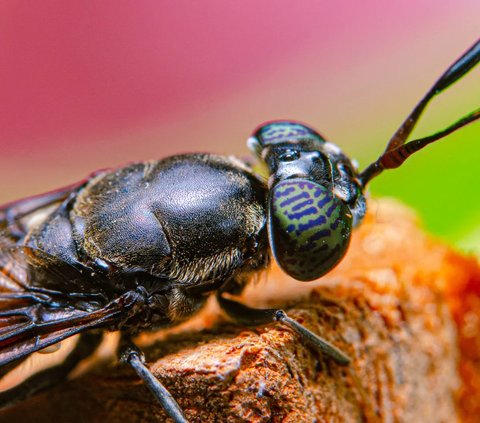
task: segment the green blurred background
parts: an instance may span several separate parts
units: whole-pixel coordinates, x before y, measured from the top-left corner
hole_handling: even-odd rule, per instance
[[[426,148],[409,159],[401,168],[384,173],[372,182],[371,191],[373,196],[394,196],[415,209],[420,215],[428,231],[454,244],[465,252],[480,253],[480,180],[478,162],[480,155],[480,123],[476,122]],[[450,88],[451,92],[445,93],[445,98],[439,98],[426,113],[419,130],[415,131],[412,139],[427,135],[446,127],[447,123],[477,108],[480,100],[479,81],[479,71],[468,74],[465,80]],[[469,104],[471,109],[466,108],[464,104]]]

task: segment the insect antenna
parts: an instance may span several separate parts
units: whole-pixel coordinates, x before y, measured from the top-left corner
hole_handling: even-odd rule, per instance
[[[427,145],[436,141],[444,137],[466,125],[480,118],[480,108],[466,115],[443,130],[429,136],[422,138],[413,140],[407,143],[406,141],[416,125],[422,113],[431,99],[442,92],[462,77],[476,65],[480,60],[480,39],[475,42],[473,46],[468,50],[456,61],[447,69],[416,106],[391,138],[383,154],[374,162],[367,167],[359,176],[360,183],[364,186],[372,179],[380,174],[383,170],[396,168],[402,165],[407,158]]]

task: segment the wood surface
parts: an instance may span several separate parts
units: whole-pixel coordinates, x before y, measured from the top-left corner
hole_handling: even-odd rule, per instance
[[[475,422],[480,414],[480,272],[477,259],[460,255],[448,247],[424,234],[411,211],[388,201],[373,201],[363,225],[356,231],[347,256],[338,268],[318,282],[304,283],[291,280],[274,267],[251,284],[241,299],[252,306],[280,306],[291,316],[345,351],[353,360],[349,367],[341,367],[303,345],[291,330],[277,323],[254,328],[238,327],[222,315],[213,300],[199,316],[179,327],[153,334],[143,334],[138,341],[144,346],[149,366],[175,397],[191,422]],[[165,414],[131,370],[108,356],[94,361],[90,370],[65,384],[0,413],[0,422],[100,422],[166,422]]]

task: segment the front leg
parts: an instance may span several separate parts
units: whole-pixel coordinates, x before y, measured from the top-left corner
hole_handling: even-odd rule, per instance
[[[288,326],[292,329],[307,343],[315,349],[333,359],[337,364],[345,366],[349,364],[351,360],[347,355],[324,339],[309,330],[304,326],[288,316],[283,310],[277,309],[259,309],[251,308],[236,301],[228,299],[222,296],[222,293],[217,293],[217,300],[222,309],[234,320],[242,324],[254,326],[278,321]]]

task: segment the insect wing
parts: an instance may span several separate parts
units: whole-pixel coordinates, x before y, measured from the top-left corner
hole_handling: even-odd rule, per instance
[[[28,321],[19,322],[18,320],[12,324],[11,319],[3,320],[3,325],[0,337],[0,367],[20,359],[25,356],[59,342],[76,334],[95,327],[106,325],[115,321],[122,311],[118,304],[92,312],[69,311],[55,312],[51,312],[46,308],[41,310],[43,323],[35,323]],[[34,305],[27,308],[38,310]],[[0,302],[5,298],[0,298]],[[15,312],[19,312],[18,308]]]
[[[96,303],[96,307],[86,310],[72,306],[76,301],[68,302],[73,291],[66,289],[62,292],[42,288],[43,282],[33,279],[31,270],[41,266],[45,280],[57,281],[57,285],[72,289],[70,283],[86,276],[85,272],[65,262],[38,249],[23,246],[21,232],[16,224],[12,230],[11,222],[21,218],[43,212],[47,209],[58,204],[70,195],[71,191],[64,192],[35,197],[0,207],[0,376],[11,370],[9,364],[16,364],[27,355],[59,342],[66,338],[91,328],[115,323],[131,302],[128,297],[131,293],[127,293],[116,300],[102,306]],[[88,302],[92,297],[91,293],[74,292],[75,300]]]
[[[92,327],[107,325],[114,322],[123,311],[123,307],[126,303],[120,298],[92,311],[86,311],[73,307],[69,303],[68,293],[64,294],[52,291],[37,289],[29,284],[27,268],[28,260],[38,260],[42,252],[27,248],[16,247],[2,251],[0,257],[3,261],[0,271],[0,367]],[[75,275],[76,270],[66,264],[65,268],[70,268],[70,276]],[[52,277],[60,277],[65,274],[51,273]],[[86,302],[90,297],[85,293]]]

